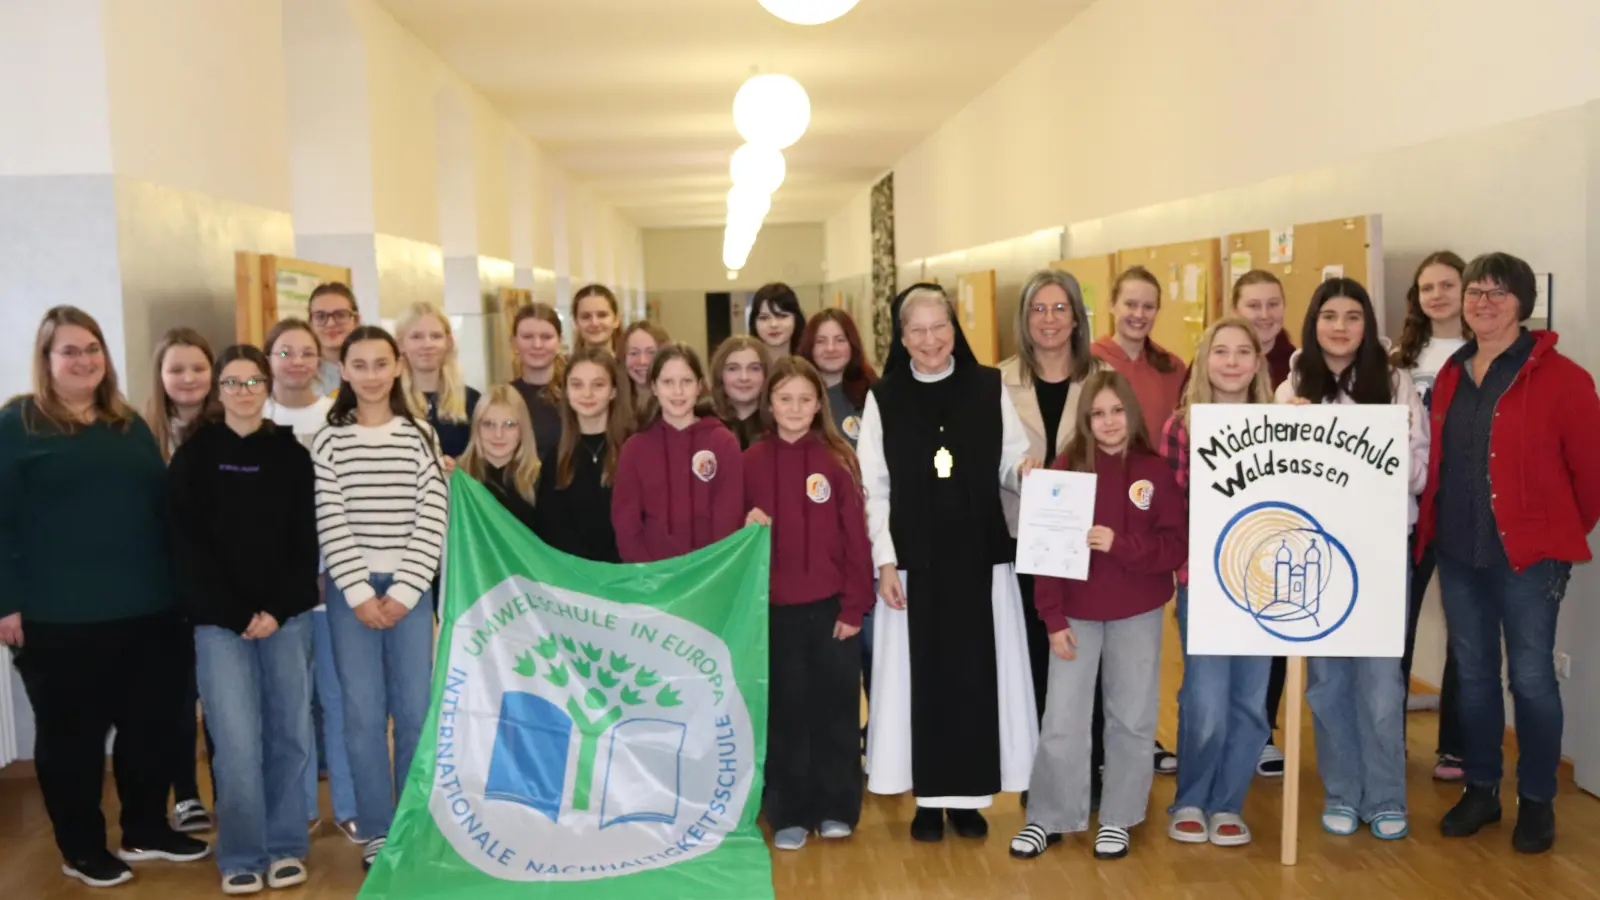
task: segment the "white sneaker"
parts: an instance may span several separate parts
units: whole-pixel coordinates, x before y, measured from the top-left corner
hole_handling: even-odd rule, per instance
[[[806,828],[794,826],[778,830],[774,836],[774,845],[776,849],[792,851],[801,849],[806,843],[808,833]]]
[[[850,837],[853,833],[853,828],[849,824],[835,820],[824,820],[819,827],[819,835],[825,839],[841,839]]]
[[[266,881],[268,886],[274,889],[280,889],[290,887],[304,883],[308,878],[306,866],[302,861],[292,858],[284,858],[272,862],[270,866]]]

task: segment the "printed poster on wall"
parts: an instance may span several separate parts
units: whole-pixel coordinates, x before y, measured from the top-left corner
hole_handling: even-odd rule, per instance
[[[1393,405],[1205,405],[1190,410],[1190,563],[1188,651],[1200,655],[1401,657],[1407,606],[1406,565],[1409,500],[1408,407]]]

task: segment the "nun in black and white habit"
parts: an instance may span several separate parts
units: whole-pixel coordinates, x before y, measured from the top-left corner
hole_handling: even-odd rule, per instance
[[[894,337],[884,375],[868,394],[857,451],[865,490],[869,533],[879,577],[868,739],[868,790],[880,794],[914,793],[919,807],[910,831],[916,840],[941,840],[946,813],[958,835],[980,838],[988,831],[982,813],[996,792],[1026,790],[1037,740],[1037,718],[1014,555],[999,495],[1003,485],[1017,491],[1029,442],[997,369],[978,363],[963,335],[948,296],[937,285],[918,284],[896,297],[892,311]]]

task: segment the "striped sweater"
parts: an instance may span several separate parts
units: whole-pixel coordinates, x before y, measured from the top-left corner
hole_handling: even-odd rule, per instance
[[[387,595],[410,609],[430,587],[442,556],[447,518],[446,485],[438,462],[436,437],[427,422],[409,422],[398,416],[383,426],[326,426],[315,438],[312,451],[315,464],[317,520],[321,548],[328,571],[352,608],[377,596],[370,583],[372,574],[393,574],[395,580]]]

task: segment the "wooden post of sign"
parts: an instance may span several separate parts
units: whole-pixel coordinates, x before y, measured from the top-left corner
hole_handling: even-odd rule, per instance
[[[1291,656],[1286,659],[1286,676],[1283,698],[1286,704],[1284,730],[1284,747],[1285,759],[1281,840],[1281,865],[1292,866],[1297,864],[1298,822],[1302,721],[1302,712],[1304,700],[1304,657]]]

